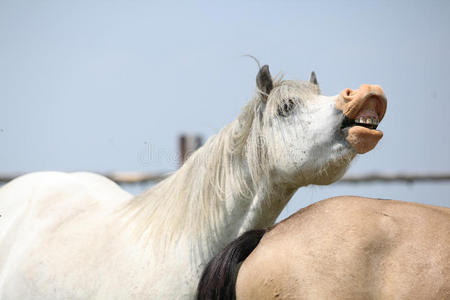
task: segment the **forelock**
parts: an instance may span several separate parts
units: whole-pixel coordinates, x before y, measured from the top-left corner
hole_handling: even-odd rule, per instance
[[[320,94],[318,86],[306,81],[299,81],[287,80],[285,81],[280,81],[274,88],[270,96],[267,107],[269,111],[274,111],[279,104],[283,101],[290,99],[301,102],[301,101],[313,98]]]

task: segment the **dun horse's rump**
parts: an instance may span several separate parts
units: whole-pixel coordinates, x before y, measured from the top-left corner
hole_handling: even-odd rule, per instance
[[[450,299],[450,209],[405,202],[355,197],[338,197],[319,202],[301,210],[282,222],[266,233],[250,255],[244,261],[237,276],[236,289],[237,299]],[[209,284],[208,289],[215,291],[217,296],[209,299],[233,299],[224,297],[216,291],[221,291],[221,286]],[[204,290],[204,286],[199,285],[200,296],[212,292]],[[203,278],[213,276],[204,273]]]

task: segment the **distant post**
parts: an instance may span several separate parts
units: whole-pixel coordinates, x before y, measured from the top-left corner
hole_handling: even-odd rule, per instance
[[[180,167],[182,166],[184,162],[188,159],[190,155],[202,146],[202,138],[200,135],[190,134],[182,134],[179,138],[179,147],[180,159],[179,163]]]

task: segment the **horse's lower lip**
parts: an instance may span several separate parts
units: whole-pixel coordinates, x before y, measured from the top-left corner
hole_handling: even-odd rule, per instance
[[[348,132],[346,138],[347,142],[360,154],[363,154],[373,149],[377,144],[379,140],[383,137],[383,133],[381,131],[360,126],[353,126],[348,129]]]

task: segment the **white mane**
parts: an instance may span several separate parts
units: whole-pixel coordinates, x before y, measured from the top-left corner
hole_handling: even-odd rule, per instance
[[[227,217],[224,213],[227,198],[234,197],[251,200],[257,183],[265,178],[269,178],[268,170],[272,163],[266,153],[266,146],[260,139],[261,126],[263,122],[261,108],[263,104],[258,94],[244,107],[242,112],[237,119],[225,127],[216,135],[209,138],[205,145],[196,151],[191,156],[178,171],[162,182],[135,198],[125,210],[132,222],[137,214],[142,222],[133,226],[137,237],[145,243],[152,239],[152,243],[159,242],[161,246],[169,247],[183,235],[195,240],[203,240],[203,234],[210,232],[216,232],[215,228],[224,223],[223,219]],[[273,83],[279,87],[284,82],[280,79]],[[220,238],[215,236],[216,241]]]

